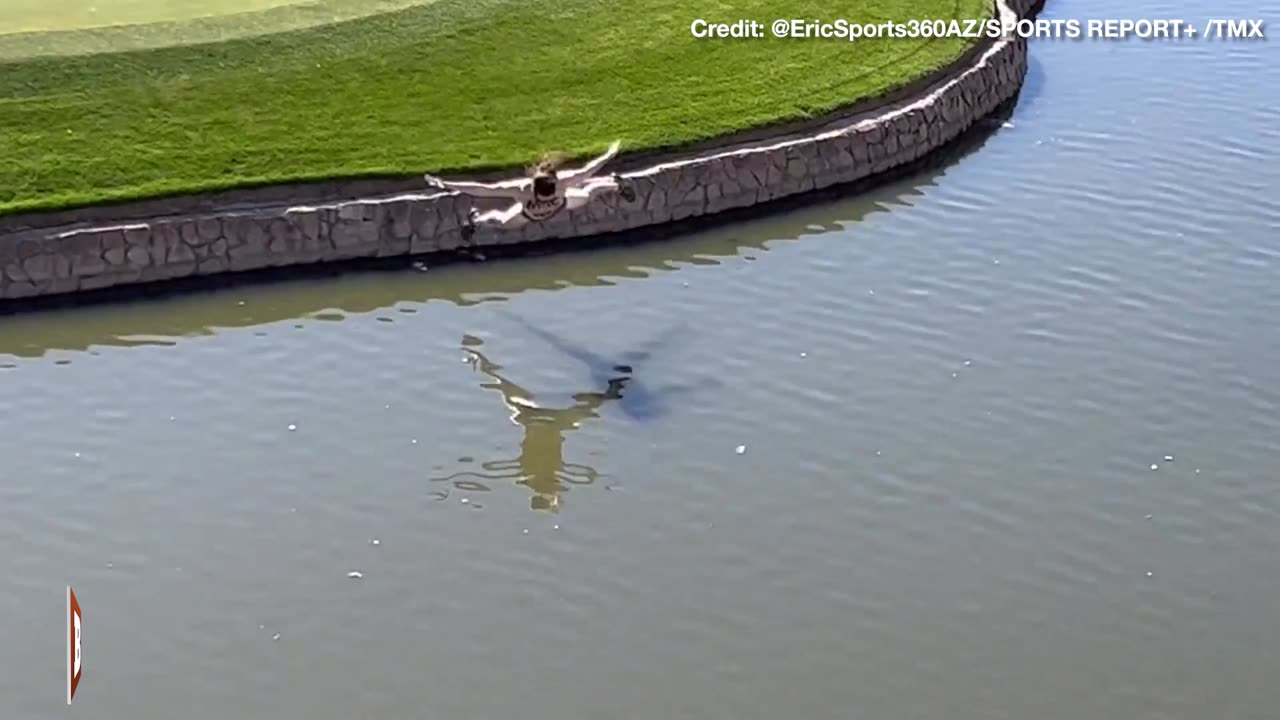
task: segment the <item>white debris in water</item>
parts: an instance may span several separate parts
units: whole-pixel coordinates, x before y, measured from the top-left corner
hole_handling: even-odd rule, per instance
[[[998,265],[1000,264],[1000,260],[999,259],[995,259],[994,261],[993,259],[993,264]]]
[[[950,375],[954,378],[956,378],[958,377],[958,373],[954,372]]]
[[[1158,464],[1153,463],[1150,467],[1151,470],[1154,471],[1158,469]]]
[[[1165,455],[1164,457],[1164,461],[1167,462],[1173,462],[1174,459],[1172,455]]]
[[[1198,474],[1202,471],[1198,468],[1196,468],[1194,472],[1197,474]]]
[[[746,446],[744,445],[740,445],[735,449],[736,453],[740,455],[744,454],[746,450]]]
[[[881,451],[877,450],[875,454],[878,456],[881,456]]]
[[[411,439],[411,444],[417,444],[417,439]]]
[[[553,529],[558,530],[560,529],[560,526],[557,524],[556,523],[553,527]]]
[[[874,290],[869,290],[869,295],[875,295]]]
[[[297,427],[295,424],[292,424],[288,425],[288,430],[292,432],[292,431],[296,431]]]
[[[278,641],[280,637],[280,634],[278,633],[273,636],[273,641]]]
[[[259,627],[260,630],[264,630],[266,625],[260,624]]]
[[[971,366],[972,362],[971,360],[965,360],[963,364],[966,366]]]
[[[1152,577],[1153,575],[1154,574],[1150,571],[1147,571],[1146,574],[1147,577]]]
[[[359,579],[363,577],[362,573],[358,571],[350,571],[347,576],[354,579]]]
[[[1149,520],[1153,518],[1153,515],[1151,514],[1147,514],[1146,516],[1145,514],[1145,519],[1147,519]]]
[[[529,533],[529,529],[526,528],[522,530],[522,534],[528,535],[527,534]]]
[[[78,451],[74,453],[74,457],[79,458],[81,454]]]
[[[1014,126],[1013,122],[1006,121],[1002,123],[1002,127],[1005,128],[1013,128]]]
[[[801,358],[803,358],[807,357],[807,353],[803,352],[801,352],[800,355]]]
[[[174,416],[170,416],[169,419],[170,421],[174,421],[175,419],[175,417]]]
[[[461,499],[461,503],[463,504],[467,504],[471,501],[469,499],[464,497],[464,498]]]
[[[375,538],[370,541],[370,544],[376,546],[380,545],[380,540],[379,540]]]

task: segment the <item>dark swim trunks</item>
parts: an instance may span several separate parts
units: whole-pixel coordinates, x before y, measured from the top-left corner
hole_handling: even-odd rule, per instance
[[[537,222],[543,221],[552,217],[562,210],[567,204],[565,198],[561,197],[541,198],[536,198],[524,203],[522,207],[522,213],[527,219]]]

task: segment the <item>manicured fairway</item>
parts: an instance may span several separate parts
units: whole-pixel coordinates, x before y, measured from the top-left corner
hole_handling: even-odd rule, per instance
[[[436,0],[57,0],[0,0],[0,61],[52,55],[83,55],[225,41],[232,39],[270,34],[344,21],[432,3]]]
[[[56,30],[72,30],[107,25],[152,23],[266,10],[283,5],[294,4],[306,0],[185,0],[177,1],[155,0],[60,0],[53,2],[46,0],[4,0],[0,5],[3,14],[0,20],[0,32],[22,32]]]
[[[689,32],[692,19],[803,18],[871,22],[984,17],[991,11],[987,0],[732,0],[694,4],[686,0],[443,0],[345,22],[217,43],[87,55],[42,55],[0,64],[0,213],[285,181],[519,166],[549,148],[576,154],[598,151],[616,137],[629,149],[672,146],[772,121],[802,118],[902,84],[950,62],[975,41],[966,39],[786,40],[695,39]],[[40,35],[19,36],[37,49]],[[266,3],[272,0],[220,0],[224,3]]]

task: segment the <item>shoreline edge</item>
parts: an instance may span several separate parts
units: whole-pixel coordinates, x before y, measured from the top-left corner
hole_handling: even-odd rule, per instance
[[[605,237],[716,215],[832,187],[864,182],[916,161],[949,144],[1020,92],[1027,70],[1027,40],[1014,36],[982,41],[957,62],[887,100],[883,98],[806,123],[803,129],[760,130],[737,135],[703,149],[687,149],[671,156],[619,157],[617,172],[635,189],[634,201],[603,195],[581,208],[546,221],[509,229],[482,227],[464,244],[460,225],[473,202],[455,193],[386,192],[310,204],[290,203],[278,187],[221,194],[244,199],[206,204],[183,198],[0,218],[0,301],[82,293],[119,286],[146,285],[194,277],[375,258],[412,258],[468,251],[531,249],[551,241]],[[997,18],[1009,22],[1034,16],[1044,0],[993,0]],[[473,204],[483,210],[487,201],[477,200]]]

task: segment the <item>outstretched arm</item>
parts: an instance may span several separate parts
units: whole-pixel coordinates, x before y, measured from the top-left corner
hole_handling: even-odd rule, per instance
[[[502,198],[518,201],[522,199],[526,191],[528,180],[519,180],[496,183],[456,182],[446,182],[430,175],[425,175],[424,179],[429,188],[462,193],[475,197],[490,198]]]
[[[532,400],[533,395],[527,390],[506,378],[497,372],[500,368],[478,351],[471,348],[464,348],[464,352],[470,355],[469,363],[477,370],[497,381],[495,384],[486,385],[486,387],[498,389],[509,404],[513,398]]]
[[[595,176],[618,152],[620,145],[620,141],[614,141],[606,152],[580,168],[563,174],[562,176],[569,184],[579,185]]]

